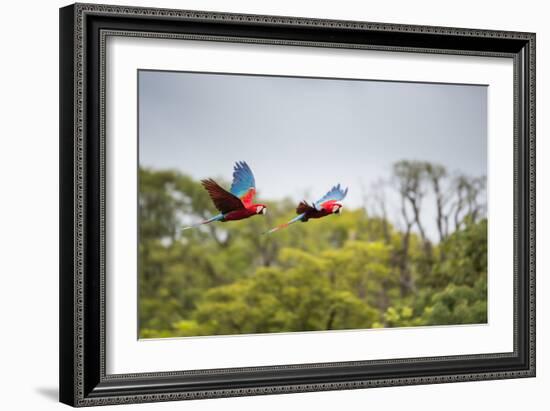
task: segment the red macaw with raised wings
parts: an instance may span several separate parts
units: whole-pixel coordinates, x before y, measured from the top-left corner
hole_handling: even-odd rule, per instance
[[[304,201],[301,202],[296,209],[297,216],[288,222],[271,229],[266,233],[272,233],[299,221],[306,222],[310,219],[318,219],[333,214],[339,214],[343,206],[342,201],[346,196],[348,191],[347,187],[344,191],[339,184],[334,186],[320,199],[311,205]]]
[[[238,162],[234,164],[233,181],[229,192],[224,189],[214,180],[210,178],[200,181],[207,191],[215,206],[221,213],[211,218],[183,229],[184,230],[217,221],[221,222],[239,220],[245,219],[258,214],[265,214],[267,210],[266,205],[253,203],[253,200],[256,193],[255,180],[254,176],[250,168],[246,162]]]

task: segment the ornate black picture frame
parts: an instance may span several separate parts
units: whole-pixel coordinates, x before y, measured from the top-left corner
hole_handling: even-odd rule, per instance
[[[76,4],[60,9],[60,380],[60,401],[75,406],[83,406],[314,391],[526,377],[535,377],[535,34],[530,33],[297,18],[83,4]],[[302,364],[207,370],[178,370],[154,373],[110,375],[105,372],[105,194],[105,61],[105,38],[112,35],[163,38],[182,38],[236,42],[461,55],[513,58],[514,65],[514,352],[444,357],[357,361],[340,363]]]

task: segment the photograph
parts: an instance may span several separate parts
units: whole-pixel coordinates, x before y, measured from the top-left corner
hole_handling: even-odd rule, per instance
[[[146,339],[378,329],[382,328],[448,326],[488,323],[487,238],[489,218],[487,211],[487,85],[287,76],[138,69],[137,73],[138,149],[138,338]]]
[[[451,409],[494,407],[495,398],[510,409],[517,409],[545,383],[537,374],[536,338],[536,231],[536,149],[536,62],[542,54],[535,37],[546,30],[541,13],[529,20],[530,7],[506,10],[460,8],[449,14],[432,6],[336,5],[332,12],[292,2],[292,7],[207,5],[201,10],[170,1],[162,5],[60,4],[58,42],[59,59],[44,86],[59,86],[58,117],[46,103],[35,124],[59,123],[58,152],[46,156],[44,150],[26,150],[59,165],[57,201],[40,202],[59,209],[56,227],[38,234],[59,233],[59,252],[44,252],[60,266],[57,288],[30,287],[48,298],[59,295],[55,337],[31,327],[5,328],[34,342],[33,332],[58,352],[58,368],[55,373],[59,402],[75,407],[149,404],[156,410],[182,400],[225,408],[247,408],[238,397],[246,397],[251,409],[331,409],[366,401],[376,408],[401,408],[419,404],[428,411],[446,401]],[[19,266],[46,259],[18,258]],[[29,308],[27,320],[44,311]],[[13,203],[35,208],[36,200]],[[16,239],[30,231],[18,229]],[[29,188],[12,178],[28,194]]]

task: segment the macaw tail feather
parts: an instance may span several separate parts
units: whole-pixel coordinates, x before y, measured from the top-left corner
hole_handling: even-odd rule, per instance
[[[302,220],[303,216],[304,218],[305,213],[304,213],[297,216],[288,222],[280,225],[269,230],[264,233],[265,234],[269,234],[275,232],[279,230],[287,227],[292,224]]]
[[[277,231],[283,228],[286,228],[289,224],[290,223],[286,223],[275,227],[263,233],[265,234],[269,234]]]
[[[210,223],[215,221],[219,221],[223,220],[223,214],[219,214],[211,218],[198,223],[194,224],[190,226],[185,227],[181,230],[183,231],[201,226],[202,225]]]

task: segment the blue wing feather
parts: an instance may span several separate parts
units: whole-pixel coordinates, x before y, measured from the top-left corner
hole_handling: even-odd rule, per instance
[[[240,162],[236,162],[234,166],[233,181],[230,190],[231,193],[240,198],[247,194],[250,189],[255,187],[255,179],[253,174],[250,168],[246,162],[242,161]]]
[[[333,186],[323,197],[316,202],[314,203],[315,209],[319,209],[321,205],[322,204],[327,201],[332,200],[339,201],[343,200],[346,196],[348,191],[348,187],[345,190],[341,188],[340,184],[336,184],[338,185]]]

